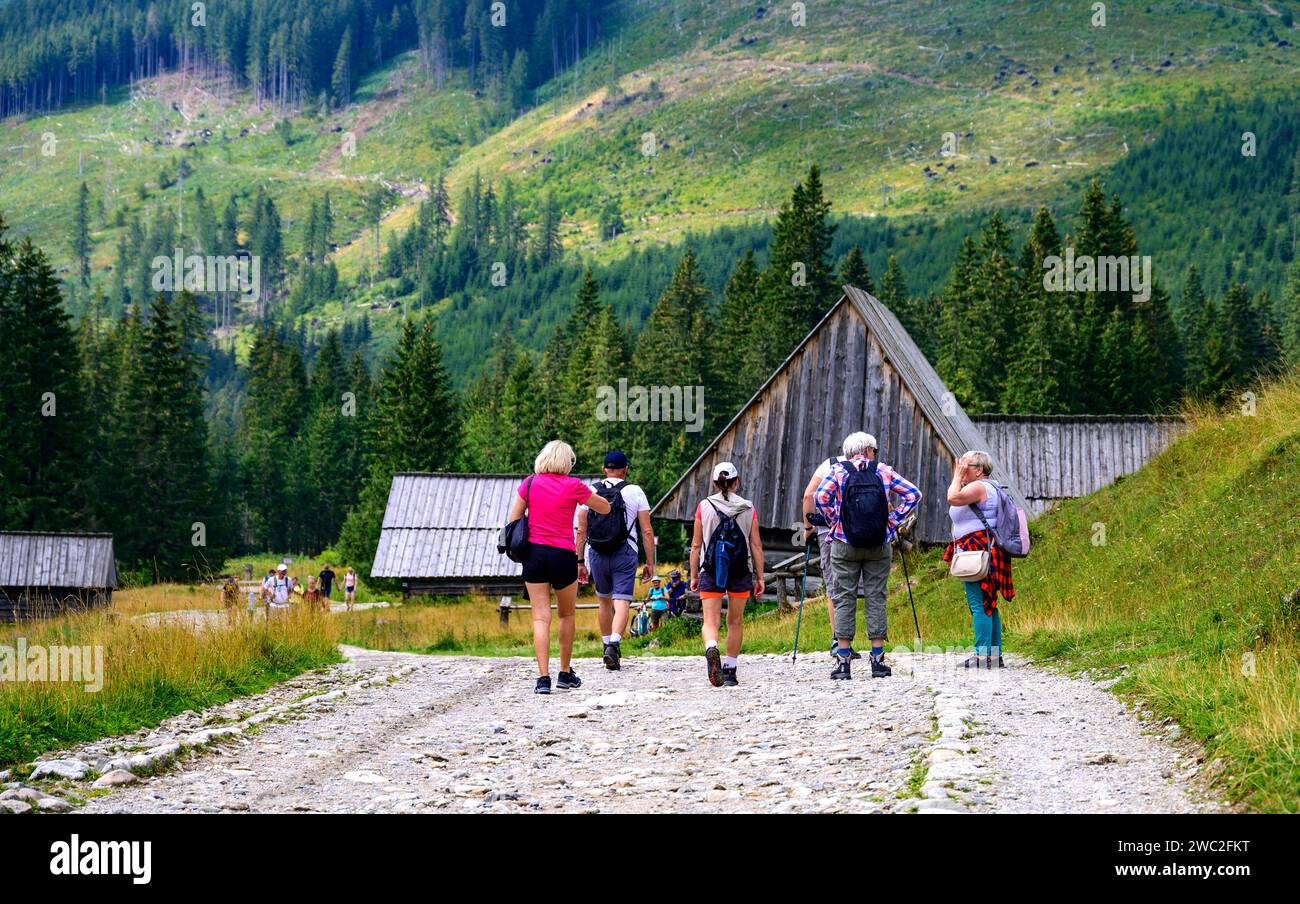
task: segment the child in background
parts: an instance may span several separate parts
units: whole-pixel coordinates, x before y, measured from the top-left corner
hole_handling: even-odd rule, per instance
[[[656,630],[668,611],[669,606],[667,589],[662,586],[662,579],[656,574],[652,579],[652,585],[648,592],[647,600],[651,608],[651,631]]]
[[[308,576],[306,590],[303,595],[305,603],[309,609],[315,609],[322,608],[323,596],[317,586],[317,579],[313,576]],[[324,607],[328,612],[328,604],[324,602]]]

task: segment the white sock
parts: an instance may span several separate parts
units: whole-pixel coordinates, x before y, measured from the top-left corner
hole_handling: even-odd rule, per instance
[[[706,651],[709,649],[713,649],[717,647],[717,641],[707,641],[706,644]]]
[[[603,635],[602,638],[602,642],[606,644],[612,643],[612,635]]]
[[[723,666],[726,668],[736,668],[739,660],[735,657],[727,657],[723,657]]]
[[[621,634],[617,632],[611,635],[610,634],[609,642],[613,643],[617,643],[621,642]]]

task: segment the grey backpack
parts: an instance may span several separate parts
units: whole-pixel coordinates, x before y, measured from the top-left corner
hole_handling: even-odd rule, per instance
[[[997,528],[990,528],[978,505],[973,503],[969,506],[975,513],[989,534],[991,539],[1012,558],[1024,558],[1029,555],[1031,544],[1026,512],[1016,504],[1008,492],[993,480],[983,481],[996,492],[997,518]]]

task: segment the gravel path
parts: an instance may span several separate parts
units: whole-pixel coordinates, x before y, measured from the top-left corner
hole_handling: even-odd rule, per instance
[[[829,681],[830,657],[811,653],[793,666],[785,656],[741,656],[740,687],[715,689],[704,678],[703,657],[628,658],[622,672],[607,673],[598,661],[575,661],[585,686],[545,697],[533,696],[531,660],[409,655],[347,649],[352,660],[204,714],[188,713],[150,731],[61,753],[92,761],[175,740],[220,721],[241,727],[239,734],[182,756],[170,770],[87,801],[85,812],[454,812],[458,811],[695,812],[1194,812],[1216,808],[1197,792],[1196,763],[1142,723],[1101,686],[1024,664],[1010,656],[1007,670],[975,673],[954,668],[957,659],[936,654],[893,658],[894,678],[872,681],[864,668],[848,683]]]

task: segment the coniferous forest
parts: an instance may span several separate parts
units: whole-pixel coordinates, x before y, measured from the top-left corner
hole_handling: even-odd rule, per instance
[[[142,579],[207,575],[235,551],[340,549],[355,563],[370,561],[391,475],[401,469],[521,472],[547,438],[568,437],[591,472],[608,446],[628,449],[652,498],[665,490],[836,301],[845,282],[869,290],[894,311],[969,413],[1141,415],[1174,412],[1185,399],[1229,400],[1259,377],[1300,362],[1300,114],[1286,98],[1234,96],[1200,89],[1182,106],[1131,114],[1152,137],[1108,166],[1043,199],[895,219],[844,215],[817,162],[791,174],[780,209],[764,223],[688,231],[678,243],[648,243],[612,257],[564,238],[583,205],[593,205],[597,248],[635,225],[616,197],[586,199],[565,184],[523,188],[515,170],[474,174],[456,184],[434,171],[411,217],[381,240],[385,216],[404,200],[382,178],[365,182],[357,215],[343,215],[343,190],[313,193],[303,215],[290,217],[275,185],[259,181],[217,194],[184,186],[210,162],[184,154],[131,204],[107,211],[89,180],[81,180],[66,235],[0,236],[0,329],[12,351],[0,375],[0,481],[0,525],[7,529],[110,530],[123,566]],[[325,4],[246,0],[217,4],[18,0],[0,5],[0,117],[20,118],[103,101],[109,91],[173,70],[279,114],[347,107],[365,75],[408,53],[439,91],[452,82],[488,101],[488,124],[503,125],[537,102],[543,88],[601,47],[604,2],[555,0],[515,7],[499,22],[491,5],[455,0],[340,0]],[[706,386],[703,424],[630,423],[598,417],[597,395],[621,376],[638,385]],[[260,262],[260,291],[250,300],[235,288],[158,291],[155,261],[175,251]],[[1145,299],[1109,287],[1047,289],[1044,266],[1063,254],[1151,260],[1153,279]],[[341,276],[336,253],[351,238],[368,251],[361,274]],[[1235,152],[1245,128],[1269,137],[1250,158]],[[376,284],[401,303],[397,315],[366,302]],[[735,366],[716,366],[723,349],[747,350]],[[317,318],[324,305],[340,305],[342,317]],[[105,261],[100,235],[116,234]],[[604,105],[627,99],[615,85]]]

